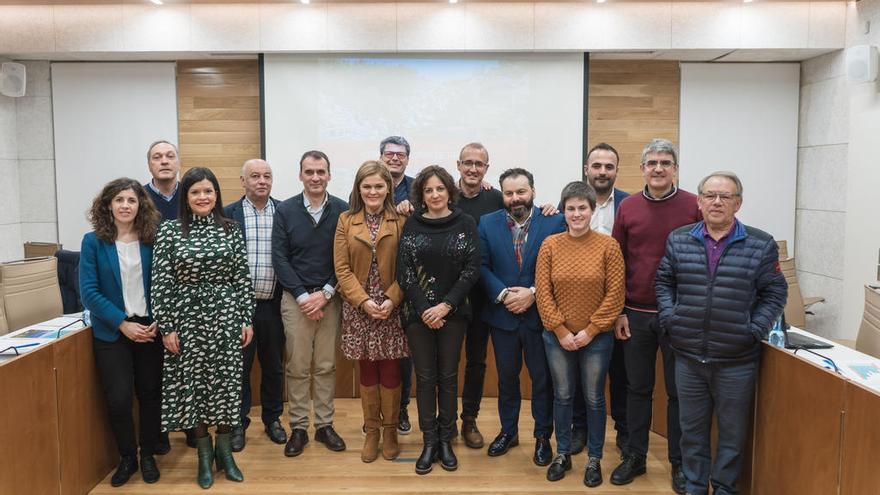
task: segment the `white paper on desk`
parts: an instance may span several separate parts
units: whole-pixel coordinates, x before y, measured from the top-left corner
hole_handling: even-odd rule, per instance
[[[17,355],[15,350],[11,349],[5,350],[10,347],[17,347],[18,355],[27,353],[37,349],[43,344],[47,343],[49,341],[42,339],[13,339],[5,337],[0,339],[0,350],[2,350],[1,354],[5,356],[13,356]],[[30,344],[37,344],[35,345],[28,345]]]
[[[880,366],[879,368],[875,362],[856,362],[846,363],[844,366],[847,376],[856,381],[862,383],[875,383],[880,384]]]
[[[3,338],[24,339],[45,339],[49,340],[57,338],[84,327],[84,325],[79,317],[69,316],[61,316],[50,320],[32,325],[8,334]]]

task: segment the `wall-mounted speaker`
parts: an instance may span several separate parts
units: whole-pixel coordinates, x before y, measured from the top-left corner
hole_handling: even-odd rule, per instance
[[[870,82],[876,80],[878,73],[878,51],[876,47],[869,45],[861,45],[848,48],[846,52],[846,70],[848,78],[852,81],[857,83]]]
[[[12,62],[5,62],[0,65],[0,94],[11,97],[21,97],[25,95],[26,87],[26,69],[23,64]]]

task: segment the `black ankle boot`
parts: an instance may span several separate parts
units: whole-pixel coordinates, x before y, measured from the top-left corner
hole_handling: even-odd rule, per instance
[[[458,465],[457,459],[453,451],[452,446],[450,441],[445,441],[441,440],[439,444],[439,450],[438,455],[442,468],[447,471],[454,471],[457,469]]]
[[[425,442],[422,452],[417,461],[415,469],[417,474],[423,475],[432,471],[433,463],[437,460],[438,454],[438,444],[436,440],[432,442]]]

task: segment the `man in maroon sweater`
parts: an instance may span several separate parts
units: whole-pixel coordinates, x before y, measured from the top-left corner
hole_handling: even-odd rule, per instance
[[[652,395],[655,379],[655,365],[658,346],[662,352],[668,402],[667,411],[668,458],[672,466],[672,488],[676,493],[685,494],[685,479],[681,470],[682,455],[679,443],[681,435],[673,356],[666,339],[661,333],[657,319],[657,307],[654,285],[655,274],[665,251],[666,240],[670,232],[679,227],[701,220],[696,195],[675,187],[678,168],[677,152],[673,144],[666,139],[654,139],[642,151],[641,168],[646,184],[642,194],[634,194],[622,201],[616,214],[612,235],[619,242],[626,264],[626,294],[624,314],[620,315],[615,326],[616,338],[627,341],[624,353],[628,380],[627,421],[630,435],[623,461],[612,473],[611,482],[617,485],[628,484],[637,476],[645,473],[649,431],[652,415]]]

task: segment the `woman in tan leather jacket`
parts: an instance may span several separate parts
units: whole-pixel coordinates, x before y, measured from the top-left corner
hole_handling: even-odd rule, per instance
[[[392,179],[388,168],[379,161],[367,161],[358,169],[350,199],[350,209],[340,216],[337,226],[334,248],[335,268],[343,301],[342,320],[342,350],[347,359],[358,360],[360,371],[360,391],[364,416],[365,441],[361,456],[363,462],[372,462],[378,457],[381,425],[383,439],[381,449],[383,457],[387,460],[395,459],[399,454],[397,427],[401,381],[399,359],[409,355],[407,341],[402,328],[398,310],[403,294],[396,280],[396,262],[398,242],[405,219],[396,213],[393,202]]]

